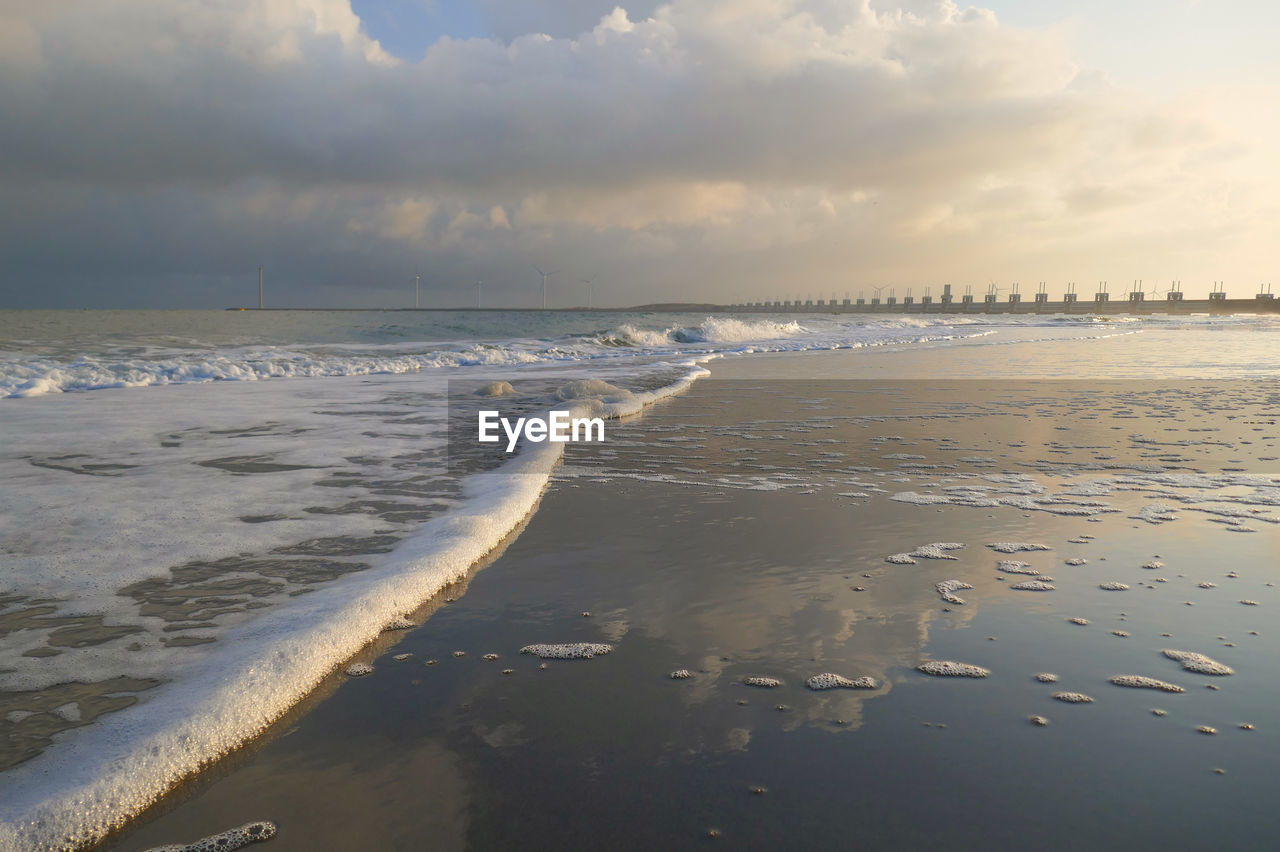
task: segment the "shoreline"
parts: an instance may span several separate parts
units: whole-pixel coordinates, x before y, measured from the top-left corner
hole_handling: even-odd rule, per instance
[[[850,365],[858,365],[860,375],[878,376],[883,380],[898,382],[906,374],[919,375],[920,368],[936,361],[939,348],[948,346],[944,344],[932,348],[927,344],[916,344],[920,348],[902,347],[868,348],[827,352],[769,353],[750,358],[720,359],[711,379],[717,374],[722,377],[737,374],[742,377],[768,375],[772,371],[792,382],[797,379],[797,367],[804,364],[807,375],[848,375]],[[982,365],[990,365],[993,357],[991,347],[979,342],[955,342],[946,350],[951,354],[947,370],[955,376],[964,376],[966,368],[980,373]],[[1052,353],[1054,349],[1064,347],[1068,349],[1081,346],[1083,341],[1075,340],[1062,343],[1048,343],[1050,349],[1044,350],[1045,341],[1034,340],[1024,342],[1028,352],[1037,352],[1041,363],[1047,365],[1057,363]],[[202,768],[195,776],[186,775],[184,780],[177,782],[176,789],[198,789],[224,771],[215,769],[212,775]],[[247,749],[255,753],[270,746],[271,735],[264,738],[250,739]],[[302,705],[316,706],[325,703],[318,698],[312,703],[310,696],[316,693],[303,690]],[[318,679],[320,683],[343,683],[342,675],[331,673]],[[169,795],[152,807],[161,808],[161,812],[167,812]],[[517,522],[516,527],[521,527],[530,521],[530,515],[525,512]],[[246,749],[243,743],[229,747],[234,755]],[[365,646],[366,650],[382,647],[375,634],[372,645]],[[468,575],[475,573],[469,562],[462,573]],[[291,709],[286,708],[281,718],[293,718]],[[360,650],[352,659],[364,660],[365,652]],[[116,833],[107,838],[107,844],[115,843]],[[279,730],[276,722],[265,723],[275,730]],[[126,827],[124,836],[131,836],[132,828]],[[934,381],[939,378],[935,375],[929,375],[927,381]],[[678,398],[663,397],[671,402],[679,402]],[[1110,354],[1104,353],[1098,357],[1110,358]],[[512,538],[509,534],[502,539],[506,542]],[[796,673],[790,672],[787,677],[794,678]],[[544,493],[541,486],[538,490],[539,496]],[[17,773],[9,773],[11,780]],[[670,468],[672,463],[668,461],[665,466]],[[1113,338],[1121,342],[1125,338]],[[328,590],[335,594],[340,590]]]
[[[466,576],[532,515],[564,448],[550,443],[529,448],[504,464],[500,481],[485,473],[464,480],[465,507],[428,521],[403,542],[378,570],[320,590],[273,615],[268,626],[255,621],[222,635],[225,650],[183,679],[180,696],[174,683],[159,688],[165,691],[126,713],[107,717],[74,738],[7,771],[5,781],[22,790],[0,806],[0,845],[17,850],[93,845],[214,760],[253,740],[386,631],[387,625],[422,606],[446,586]],[[707,371],[688,362],[685,376],[662,388],[581,409],[614,420],[629,416],[666,397],[680,392]],[[256,637],[264,631],[287,634],[286,641],[273,640],[268,650]],[[263,696],[256,703],[235,700],[247,694]],[[148,731],[146,744],[135,741],[138,729]],[[50,791],[48,779],[55,771],[59,778]]]
[[[1138,767],[1122,768],[1106,750],[1083,746],[1113,726],[1164,744],[1167,783],[1147,782],[1183,802],[1191,795],[1224,809],[1252,783],[1248,752],[1270,741],[1275,732],[1218,737],[1218,757],[1209,741],[1178,733],[1199,714],[1225,731],[1234,712],[1248,719],[1248,694],[1193,692],[1177,700],[1195,711],[1163,729],[1141,721],[1147,704],[1172,701],[1099,684],[1096,660],[1112,657],[1183,682],[1159,663],[1159,620],[1172,613],[1185,622],[1175,639],[1198,648],[1240,607],[1225,597],[1216,607],[1212,592],[1172,591],[1201,597],[1197,609],[1164,611],[1164,597],[1115,599],[1088,586],[1027,599],[989,575],[983,541],[1047,539],[1055,551],[1031,557],[1071,588],[1071,575],[1151,578],[1132,569],[1162,533],[1120,517],[1027,516],[1014,503],[990,510],[943,504],[934,509],[864,498],[829,499],[783,490],[742,490],[717,473],[679,474],[680,461],[665,460],[666,479],[651,479],[644,466],[662,439],[688,430],[698,409],[718,433],[737,442],[741,417],[724,409],[726,389],[745,413],[755,379],[727,389],[713,378],[641,417],[613,449],[635,460],[607,459],[600,473],[571,459],[527,529],[467,595],[401,639],[411,661],[378,661],[373,679],[352,680],[287,737],[265,744],[248,769],[202,784],[205,792],[108,843],[123,850],[162,840],[195,839],[197,825],[226,826],[274,816],[265,809],[235,810],[289,778],[301,784],[314,773],[324,796],[353,794],[362,777],[377,778],[385,802],[355,796],[368,813],[342,812],[367,835],[388,842],[424,819],[446,817],[425,795],[464,795],[440,848],[499,848],[551,815],[561,820],[559,840],[604,826],[589,813],[565,811],[582,781],[576,760],[607,759],[603,794],[637,838],[656,839],[641,823],[659,816],[641,803],[616,799],[625,776],[660,803],[670,798],[642,781],[651,770],[700,804],[684,817],[669,812],[665,840],[674,849],[702,843],[711,827],[742,843],[749,825],[764,844],[788,837],[761,820],[806,818],[810,840],[827,836],[815,812],[794,797],[813,787],[788,756],[796,749],[831,772],[829,756],[859,754],[890,791],[900,788],[903,755],[949,778],[948,766],[995,759],[981,748],[997,734],[1021,745],[1031,761],[1052,761],[1134,784]],[[932,822],[904,802],[871,837],[901,840],[907,814],[928,824],[931,838],[974,839],[977,825],[990,826],[992,811],[971,800],[972,818],[948,810],[955,824]],[[615,652],[591,662],[556,662],[545,673],[515,651],[522,642],[571,640],[616,642]],[[913,672],[920,646],[993,668],[995,675],[980,683],[939,683]],[[884,565],[884,553],[950,535],[968,541],[958,564],[926,562],[900,570]],[[1097,695],[1092,715],[1070,715],[1029,677],[1051,657],[1065,681]],[[885,687],[863,695],[807,693],[800,685],[804,676],[823,669],[886,680]],[[1182,558],[1217,549],[1261,546],[1266,539],[1214,535],[1222,529],[1199,522]],[[420,753],[434,766],[452,766],[451,774],[418,791],[392,755]],[[1128,830],[1106,820],[1081,830],[1095,842],[1129,836],[1163,837],[1169,829],[1149,820]],[[305,838],[308,829],[289,816],[317,804],[302,791],[277,797],[283,837]],[[946,609],[931,587],[936,579],[957,574],[976,586],[967,605]],[[1025,791],[997,783],[1008,803],[1029,804],[1051,794],[1070,803],[1079,793],[1044,781]],[[566,787],[565,798],[542,789],[516,800],[524,773],[540,765]],[[876,422],[870,410],[863,425],[879,434],[927,434],[932,420]],[[743,673],[766,674],[785,682],[779,692],[760,695],[735,683]],[[1259,651],[1242,648],[1216,651],[1246,671],[1259,668]],[[1207,760],[1226,762],[1235,781],[1215,789],[1205,777]],[[686,537],[662,545],[654,533],[677,518],[687,518]],[[1048,739],[1018,715],[1021,707],[1053,718]],[[1036,816],[1002,801],[1002,818],[1013,828]],[[665,680],[665,672],[682,663],[696,672],[688,687]],[[325,774],[351,760],[361,767],[347,784]],[[795,386],[796,401],[831,393],[830,385]],[[1065,614],[1087,611],[1098,627],[1082,628],[1066,623]],[[871,619],[860,622],[830,619],[848,605]],[[762,804],[741,786],[750,782],[771,788]],[[1076,553],[1089,556],[1089,567],[1062,567],[1062,559]],[[844,530],[831,522],[853,511],[860,528]],[[716,766],[745,762],[746,775],[725,776]],[[1253,595],[1261,594],[1259,575],[1240,567]],[[588,720],[573,710],[591,700],[599,704]],[[691,739],[704,745],[685,758],[681,744]],[[826,792],[817,802],[836,808],[841,798]],[[1087,530],[1096,544],[1066,544]],[[642,769],[659,754],[669,769]],[[481,662],[479,654],[491,650],[501,655],[498,662]],[[647,752],[670,738],[676,751]],[[427,656],[440,657],[439,667],[420,668]],[[336,741],[340,731],[355,740],[350,749]],[[1107,632],[1115,627],[1135,637],[1124,641]],[[720,373],[734,372],[743,359],[733,359]],[[986,631],[1013,642],[987,643]],[[767,437],[772,427],[762,422],[752,429]],[[936,753],[938,736],[948,737],[946,751]],[[735,589],[725,570],[742,573]],[[454,648],[468,652],[461,660],[448,658]],[[870,725],[877,739],[857,738]],[[619,557],[639,563],[624,571]],[[621,476],[635,464],[638,479]],[[1090,649],[1077,660],[1071,647]],[[726,611],[708,622],[708,609]],[[740,526],[753,516],[760,527]],[[682,455],[707,453],[691,446]],[[955,524],[975,524],[967,534]]]

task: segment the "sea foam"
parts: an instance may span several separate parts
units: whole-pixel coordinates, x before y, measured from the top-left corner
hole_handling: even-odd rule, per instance
[[[1050,546],[1038,543],[1014,542],[995,542],[987,545],[988,547],[997,552],[1009,554],[1020,552],[1047,551],[1053,550]]]
[[[926,661],[917,665],[917,670],[928,675],[943,677],[957,677],[984,678],[990,675],[990,670],[975,665],[953,661]]]
[[[1180,662],[1185,670],[1200,674],[1223,676],[1234,674],[1234,669],[1198,652],[1165,649],[1160,652],[1166,657]]]
[[[231,852],[257,842],[268,840],[276,835],[278,829],[274,823],[262,821],[248,824],[187,844],[173,844],[150,848],[147,852]]]
[[[965,600],[954,593],[960,590],[970,590],[974,588],[971,584],[966,583],[959,580],[952,579],[939,582],[935,586],[938,593],[943,600],[950,603],[960,605],[965,604]]]
[[[610,653],[613,649],[612,645],[604,643],[568,643],[564,644],[533,644],[522,647],[519,653],[532,655],[545,659],[590,659],[594,657]]]
[[[961,549],[966,545],[956,542],[935,542],[918,546],[915,550],[908,553],[894,554],[886,557],[886,561],[895,564],[914,564],[917,558],[940,560],[957,560],[956,556],[952,556],[947,552]]]
[[[809,678],[804,682],[808,688],[814,690],[825,690],[834,688],[857,689],[874,689],[878,687],[878,682],[874,679],[866,676],[851,679],[832,673],[822,673]]]
[[[1149,688],[1171,693],[1184,693],[1185,689],[1176,685],[1145,676],[1135,675],[1117,675],[1109,678],[1109,682],[1115,685],[1134,688]]]
[[[246,619],[221,633],[216,643],[196,648],[205,654],[183,670],[180,679],[156,688],[144,701],[83,728],[4,774],[6,794],[0,802],[0,848],[17,852],[91,843],[149,804],[180,779],[262,731],[396,618],[412,610],[448,583],[464,577],[471,567],[523,521],[542,493],[564,445],[548,443],[532,446],[504,465],[501,475],[481,474],[464,481],[450,511],[430,519],[380,560],[379,570],[352,573],[274,607],[269,619]],[[667,386],[614,401],[593,399],[574,404],[574,410],[612,417],[625,416],[662,397],[681,391],[706,370],[687,361],[682,376]]]

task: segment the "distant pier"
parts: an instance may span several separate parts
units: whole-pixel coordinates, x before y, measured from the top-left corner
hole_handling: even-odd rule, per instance
[[[917,299],[909,295],[899,299],[894,296],[852,299],[755,301],[733,304],[701,303],[660,303],[621,307],[566,306],[553,308],[503,307],[362,307],[328,308],[290,307],[227,308],[234,311],[391,311],[568,312],[615,313],[634,312],[667,313],[750,313],[1004,315],[1163,315],[1280,313],[1280,302],[1268,288],[1251,298],[1229,298],[1222,284],[1216,284],[1206,299],[1187,299],[1180,290],[1169,291],[1162,299],[1137,290],[1113,299],[1105,289],[1083,299],[1071,288],[1058,300],[1052,302],[1043,288],[1026,300],[1018,291],[1001,296],[995,293],[953,295],[947,285],[939,298],[925,295]]]
[[[1050,301],[1048,293],[1041,291],[1025,301],[1022,294],[1015,292],[1001,296],[995,293],[954,295],[948,289],[937,299],[927,295],[917,299],[907,296],[899,300],[893,296],[836,300],[794,300],[749,302],[724,306],[728,311],[766,313],[816,313],[831,314],[854,313],[897,314],[1005,314],[1028,315],[1046,314],[1143,315],[1233,314],[1246,313],[1280,313],[1280,303],[1269,290],[1246,299],[1229,299],[1224,289],[1215,288],[1205,299],[1187,299],[1181,291],[1169,291],[1163,299],[1149,298],[1147,293],[1135,291],[1114,299],[1104,290],[1084,299],[1074,292],[1066,292],[1060,300]]]

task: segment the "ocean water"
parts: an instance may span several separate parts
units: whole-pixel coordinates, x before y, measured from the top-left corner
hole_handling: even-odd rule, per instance
[[[1174,344],[1151,328],[1141,335],[1020,345],[958,344],[930,357],[916,349],[802,353],[719,360],[689,390],[613,427],[605,444],[569,446],[531,522],[498,558],[438,599],[431,619],[359,652],[371,675],[327,680],[325,698],[172,795],[107,846],[125,852],[211,835],[249,820],[272,819],[282,848],[412,848],[427,836],[435,849],[749,849],[900,848],[1186,849],[1265,848],[1277,827],[1266,784],[1280,733],[1269,720],[1279,682],[1274,564],[1280,549],[1280,401],[1271,382],[1250,379],[1102,380],[1092,377]],[[592,660],[543,661],[518,651],[533,642],[612,643],[613,651]],[[981,680],[929,677],[914,668],[927,658],[980,665],[992,673]],[[1187,672],[1161,649],[1196,650],[1236,669],[1218,677]],[[811,691],[804,680],[821,672],[875,680],[875,688]],[[1118,687],[1107,679],[1129,673],[1179,685],[1185,693]],[[1223,369],[1258,355],[1251,332],[1217,359]],[[952,378],[1007,364],[1048,379]],[[1213,351],[1197,329],[1174,333],[1189,360]],[[1057,691],[1087,693],[1094,702],[1070,705],[1052,697]],[[943,600],[937,585],[958,580],[961,603]],[[1040,544],[1049,549],[1002,552],[1000,542]],[[744,678],[777,678],[776,689],[750,688]],[[1052,592],[1014,589],[1040,576]],[[1089,379],[1054,378],[1064,362]]]
[[[1241,381],[1274,372],[1275,320],[1251,318],[937,318],[548,313],[0,312],[0,465],[6,486],[0,496],[3,571],[0,589],[0,789],[0,847],[37,848],[91,840],[148,804],[174,782],[261,730],[398,617],[412,610],[504,539],[534,508],[560,455],[554,444],[525,448],[495,476],[461,477],[446,466],[447,389],[450,379],[532,380],[548,390],[530,405],[553,405],[556,388],[580,378],[600,379],[626,391],[589,402],[607,416],[622,417],[689,386],[710,359],[745,358],[755,353],[888,348],[909,359],[971,360],[978,373],[1001,361],[990,347],[1096,345],[1098,367],[1118,374],[1207,370]],[[1142,364],[1110,354],[1108,342],[1149,334]],[[670,481],[682,475],[673,462],[655,459],[653,475]],[[765,491],[786,477],[759,471],[749,486]],[[764,413],[771,389],[757,397]]]

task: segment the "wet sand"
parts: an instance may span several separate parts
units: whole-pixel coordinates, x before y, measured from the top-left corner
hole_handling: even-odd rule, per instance
[[[125,851],[195,839],[255,820],[273,820],[280,832],[264,849],[438,849],[873,848],[1264,848],[1280,827],[1267,784],[1280,738],[1270,719],[1280,691],[1280,634],[1274,619],[1278,531],[1273,493],[1218,480],[1219,488],[1126,478],[1168,474],[1237,477],[1275,472],[1276,407],[1266,388],[1247,384],[982,386],[903,381],[911,363],[838,354],[716,363],[713,378],[611,430],[604,448],[570,447],[564,468],[526,529],[462,588],[449,589],[413,619],[422,626],[392,633],[357,657],[375,668],[364,678],[335,674],[317,697],[254,743],[188,783],[104,846]],[[518,650],[536,642],[607,642],[613,652],[587,660],[538,660]],[[1161,649],[1200,651],[1236,670],[1225,678],[1187,672]],[[933,678],[914,669],[923,660],[954,660],[989,668],[987,678]],[[876,679],[878,689],[809,690],[803,681],[821,672]],[[999,560],[1023,560],[1055,587],[1043,593],[1010,589],[1028,576],[996,570]],[[1184,686],[1181,695],[1112,685],[1107,678],[1130,673]],[[965,545],[902,565],[885,559],[936,541]],[[960,605],[941,600],[936,585],[952,578],[973,586]],[[1052,549],[1003,553],[988,544],[1041,543]],[[773,690],[743,685],[750,675],[781,680]],[[952,499],[938,504],[893,499],[906,493]],[[1084,692],[1093,703],[1054,701],[1059,692]],[[1238,509],[1248,518],[1196,510],[1194,505]],[[971,356],[975,373],[991,367],[989,353]],[[1163,502],[1176,521],[1142,510]],[[854,369],[881,382],[846,381]],[[969,352],[951,360],[963,376]]]

